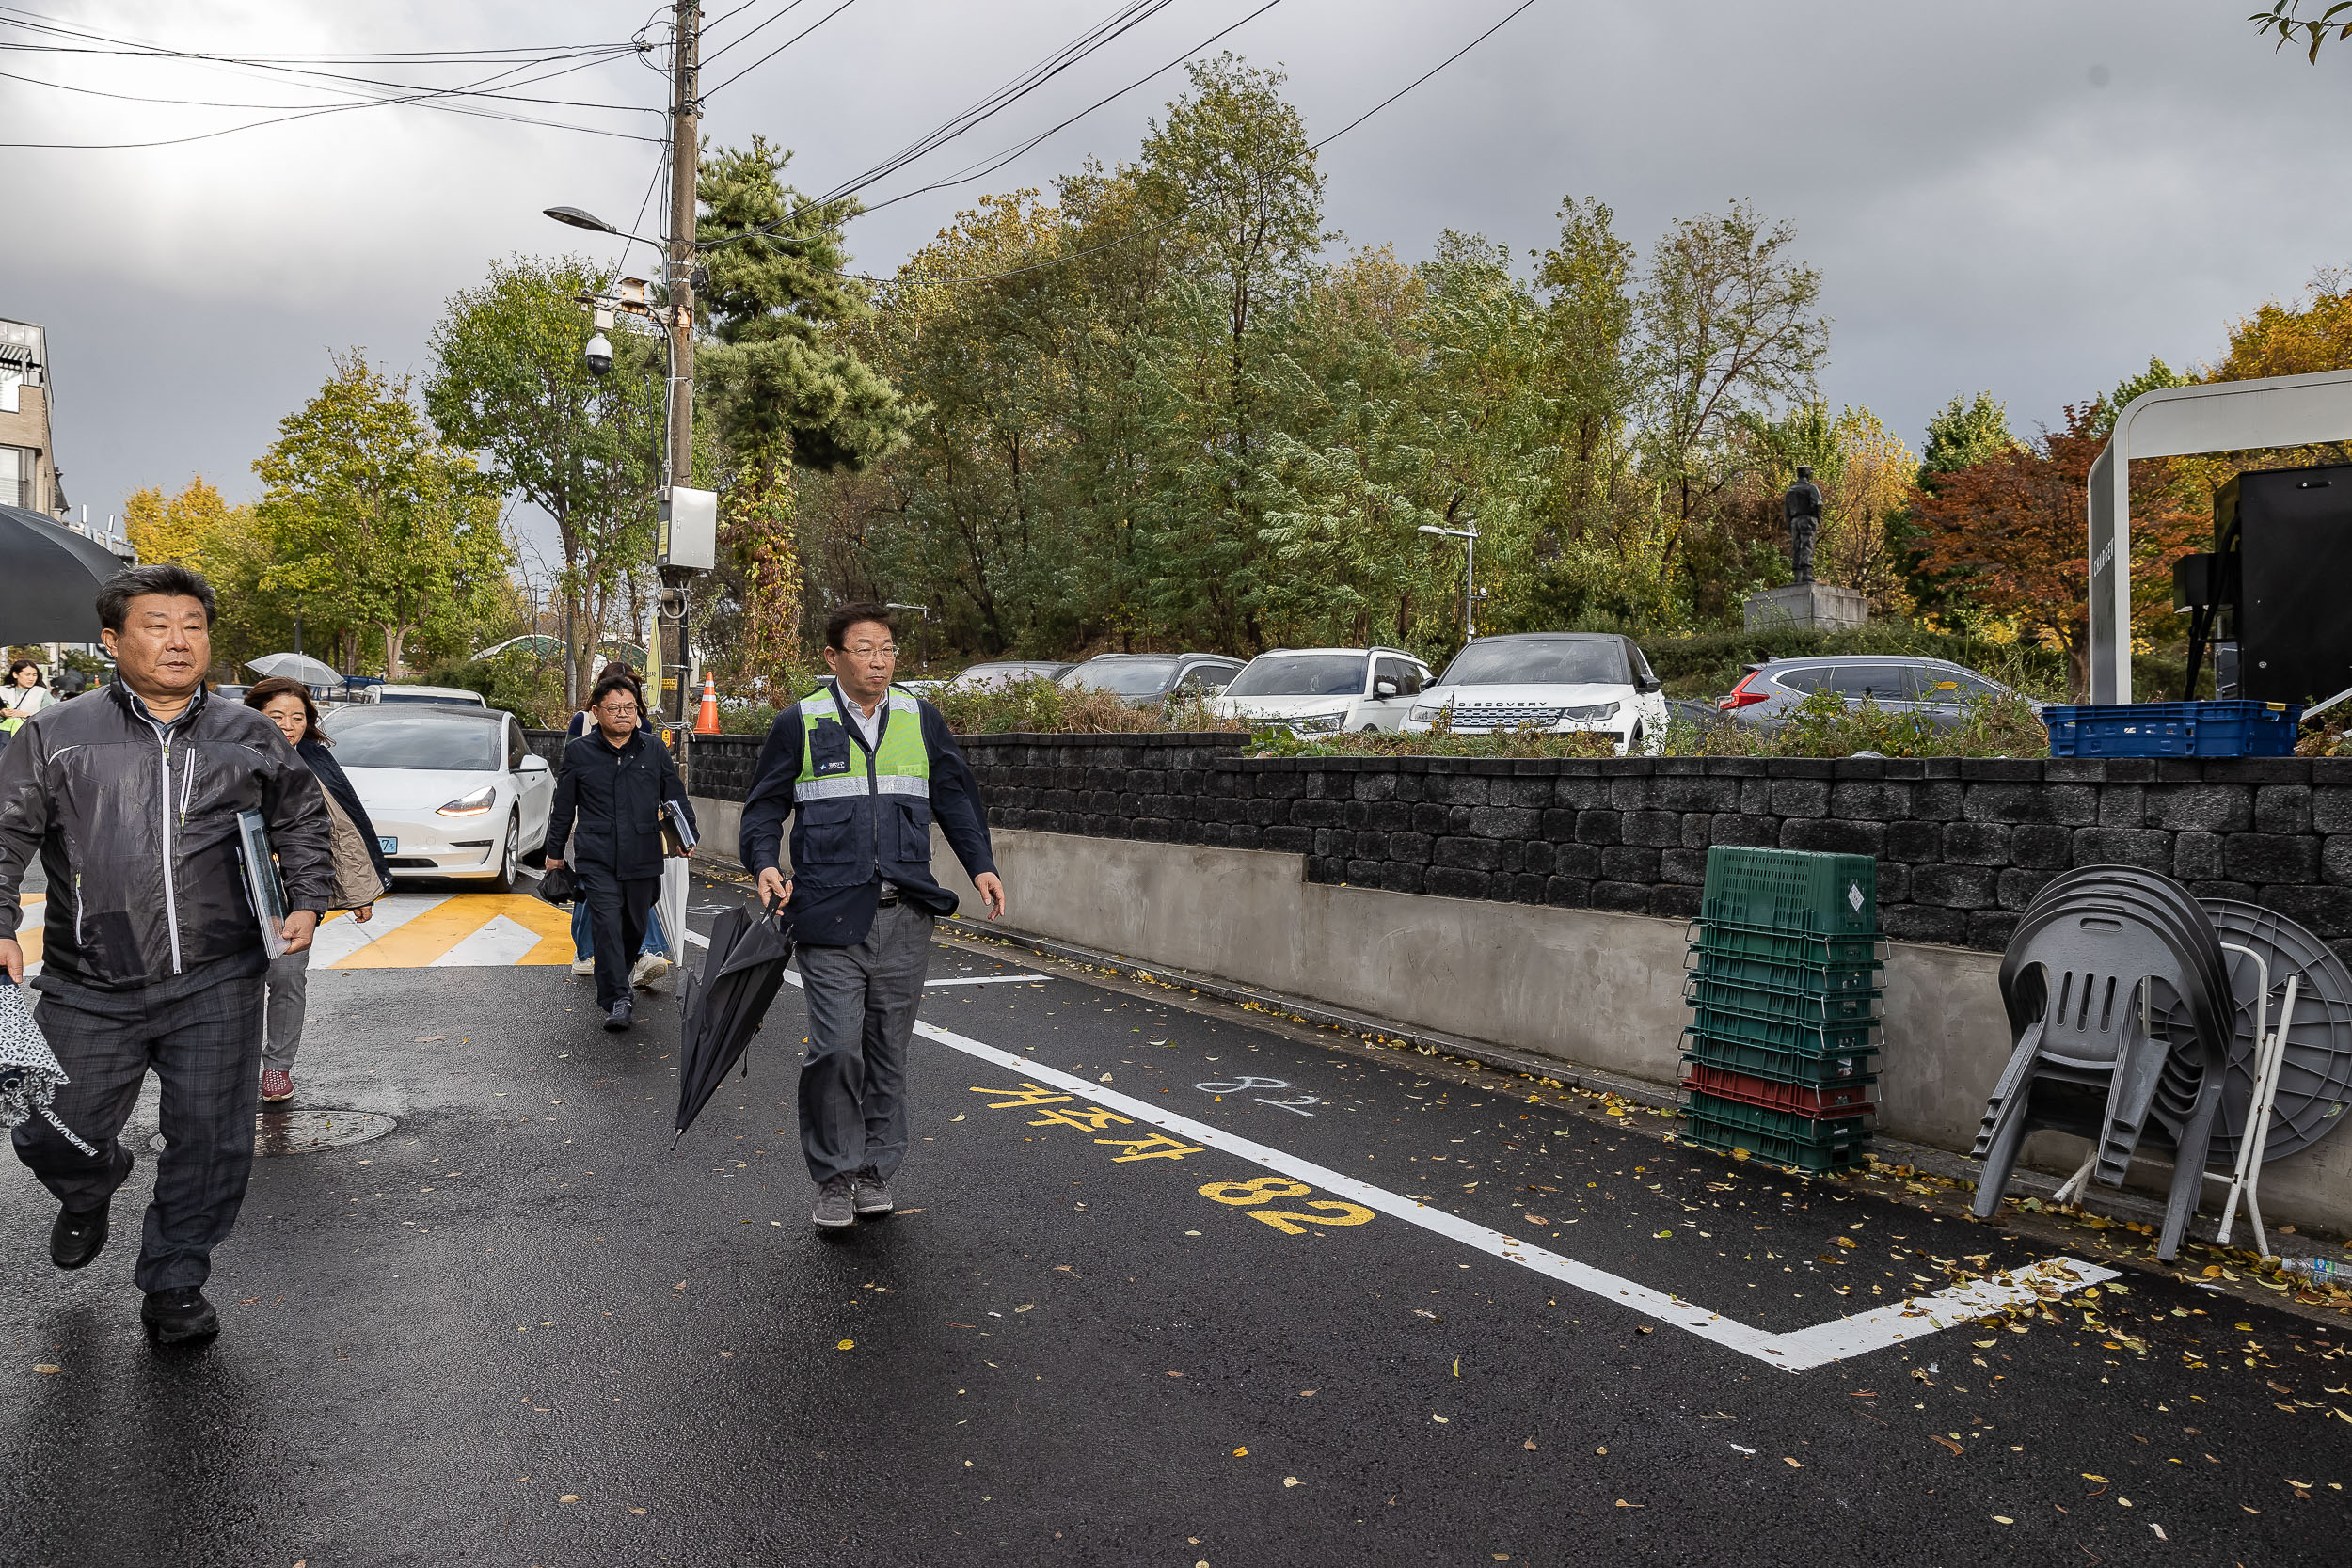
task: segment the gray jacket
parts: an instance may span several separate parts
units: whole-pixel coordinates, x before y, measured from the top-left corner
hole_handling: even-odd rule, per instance
[[[122,685],[34,714],[0,755],[0,936],[15,938],[22,920],[20,887],[33,853],[40,852],[48,881],[43,971],[97,991],[140,988],[261,946],[258,923],[246,891],[236,844],[236,816],[246,809],[262,812],[277,854],[289,909],[326,910],[333,889],[329,829],[320,785],[273,723],[258,712],[203,692],[170,724],[158,724]]]

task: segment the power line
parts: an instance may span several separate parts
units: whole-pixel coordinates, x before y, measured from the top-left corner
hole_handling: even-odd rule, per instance
[[[42,21],[29,22],[18,19],[36,16],[16,7],[0,6],[0,24],[119,47],[91,48],[0,41],[0,52],[33,53],[174,60],[405,92],[420,90],[420,84],[287,65],[282,60],[310,58],[358,61],[370,56],[254,55],[177,49],[138,39],[68,28]],[[450,64],[474,66],[503,61],[517,70],[562,62],[578,62],[514,85],[527,85],[609,61],[626,54],[642,54],[644,46],[632,42],[586,46],[564,46],[535,52],[506,50],[477,52],[485,57],[401,55],[389,57],[397,65]],[[489,84],[515,73],[509,70],[465,87],[437,89],[451,96],[466,96],[643,113],[637,106],[544,98],[483,90]],[[221,105],[300,109],[316,105]]]
[[[1387,97],[1337,130],[1311,144],[1310,151],[1316,150],[1352,131],[1427,81],[1468,53],[1484,40],[1534,4],[1536,0],[1522,0],[1521,4],[1496,23],[1419,77]],[[1138,239],[1147,238],[1168,231],[1165,226],[1131,231],[1108,242],[1075,252],[997,273],[950,277],[919,277],[904,280],[911,284],[930,284],[990,281],[1017,276],[1061,264]],[[893,281],[874,277],[869,275],[846,273],[839,275],[857,277],[866,281],[886,285]],[[892,203],[882,202],[866,210],[871,212]],[[906,198],[900,196],[890,199],[894,201]],[[992,168],[974,178],[983,177]],[[921,192],[908,192],[908,197]],[[1261,9],[1272,8],[1270,4]],[[1035,146],[1033,141],[1027,146]]]
[[[842,0],[839,4],[809,25],[739,71],[713,87],[705,89],[702,96],[706,99],[747,75],[815,31],[856,3],[856,0]],[[793,5],[798,5],[802,0],[793,0]]]
[[[859,186],[873,183],[975,128],[1165,9],[1172,0],[1132,0],[1126,5],[1002,86],[983,99],[859,177]],[[829,199],[847,194],[847,189],[837,189]]]
[[[145,150],[200,142],[253,130],[365,108],[391,106],[420,106],[460,115],[659,145],[662,138],[597,127],[576,125],[490,109],[434,102],[463,89],[427,90],[404,96],[372,97],[350,103],[315,107],[201,133],[142,141],[100,143],[0,142],[0,149],[75,150]]]
[[[706,69],[711,60],[751,38],[797,8],[804,0],[787,0],[787,4],[780,9],[746,30],[743,34],[700,57],[699,65]],[[748,4],[735,8],[719,20],[721,22],[749,8]],[[706,24],[705,33],[719,23]]]
[[[0,51],[126,55],[171,59],[390,89],[391,93],[328,87],[352,101],[331,104],[248,106],[287,110],[263,119],[201,133],[134,142],[88,143],[23,142],[0,143],[0,147],[24,150],[140,150],[199,142],[250,130],[367,107],[412,105],[468,116],[645,142],[660,139],[445,101],[455,97],[532,102],[518,95],[484,90],[539,66],[571,62],[509,85],[523,86],[583,70],[637,50],[636,44],[601,45],[515,59],[512,51],[486,52],[507,68],[459,87],[436,88],[280,65],[246,56],[173,49],[138,40],[61,27],[15,7],[0,7],[0,25],[122,46],[104,50],[0,42]],[[171,103],[176,101],[109,92],[22,76],[12,78],[61,90],[135,102]],[[471,57],[459,62],[476,66],[492,63],[492,58]],[[622,105],[586,104],[609,110]]]
[[[1432,78],[1533,6],[1536,0],[1523,0],[1520,5],[1421,76],[1373,106],[1356,119],[1311,145],[1311,150],[1316,150],[1350,131]]]
[[[1259,8],[1165,64],[1017,146],[990,156],[950,177],[873,204],[865,211],[876,211],[914,197],[984,178],[1068,127],[1175,68],[1237,29],[1281,4],[1283,0],[1267,0]],[[877,182],[891,169],[843,187],[831,200]]]

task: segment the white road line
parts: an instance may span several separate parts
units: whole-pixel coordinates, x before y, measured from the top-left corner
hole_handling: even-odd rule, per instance
[[[427,967],[453,967],[514,966],[536,948],[542,939],[539,933],[501,913],[431,961]]]
[[[1011,975],[947,978],[927,981],[927,987],[1015,983],[1040,983],[1057,978],[1051,975],[1024,974]],[[687,941],[693,945],[707,948],[709,940],[705,936],[689,929],[686,934]],[[787,977],[795,984],[800,983],[797,972],[787,970]]]
[[[1019,974],[1008,975],[944,978],[926,981],[928,987],[983,985],[1020,983],[1037,983],[1051,980],[1054,976],[1041,974]]]
[[[2045,1259],[2006,1280],[1981,1280],[1789,1333],[1768,1332],[1317,1164],[935,1025],[917,1023],[917,1035],[1023,1074],[1026,1080],[1069,1089],[1091,1102],[1258,1164],[1549,1277],[1765,1363],[1794,1372],[1890,1346],[2052,1293],[2061,1293],[2116,1277],[2118,1272],[2064,1256]]]

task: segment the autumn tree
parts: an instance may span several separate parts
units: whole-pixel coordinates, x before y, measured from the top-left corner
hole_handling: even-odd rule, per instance
[[[1829,322],[1818,312],[1820,275],[1794,258],[1795,230],[1786,222],[1769,225],[1746,202],[1733,202],[1725,213],[1681,220],[1657,241],[1637,303],[1646,389],[1645,460],[1674,520],[1668,557],[1730,483],[1729,465],[1721,461],[1743,423],[1756,416],[1812,400],[1827,352]]]
[[[333,357],[333,372],[316,395],[279,423],[279,437],[254,466],[265,487],[259,516],[271,537],[271,560],[258,586],[284,597],[292,613],[312,606],[345,626],[366,626],[379,634],[386,678],[399,674],[405,641],[427,625],[459,623],[494,604],[509,561],[497,493],[468,454],[446,447],[411,400],[408,379],[388,377],[356,350]]]
[[[485,282],[452,295],[430,338],[436,363],[424,385],[424,403],[440,433],[456,446],[481,454],[497,487],[542,510],[554,525],[562,559],[555,584],[568,644],[567,698],[585,694],[596,652],[630,573],[650,561],[662,410],[665,344],[639,334],[613,333],[614,364],[602,379],[589,373],[583,356],[592,326],[579,296],[602,292],[611,274],[580,258],[519,258],[491,263]]]
[[[2071,689],[2079,696],[2089,686],[2088,477],[2106,442],[2097,431],[2103,406],[2094,402],[2067,407],[2064,431],[2043,430],[2033,442],[2001,450],[1973,465],[1946,471],[1917,503],[1921,551],[1929,570],[1964,581],[1976,604],[2014,623],[2067,657]],[[2172,475],[2162,462],[2134,465],[2131,574],[2135,624],[2144,631],[2169,630],[2170,563],[2195,547],[2209,521],[2177,507]]]

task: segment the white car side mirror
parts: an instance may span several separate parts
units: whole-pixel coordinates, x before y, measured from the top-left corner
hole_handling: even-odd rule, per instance
[[[549,770],[549,765],[544,757],[535,752],[530,752],[525,755],[518,767],[518,771],[526,773],[546,772]]]

